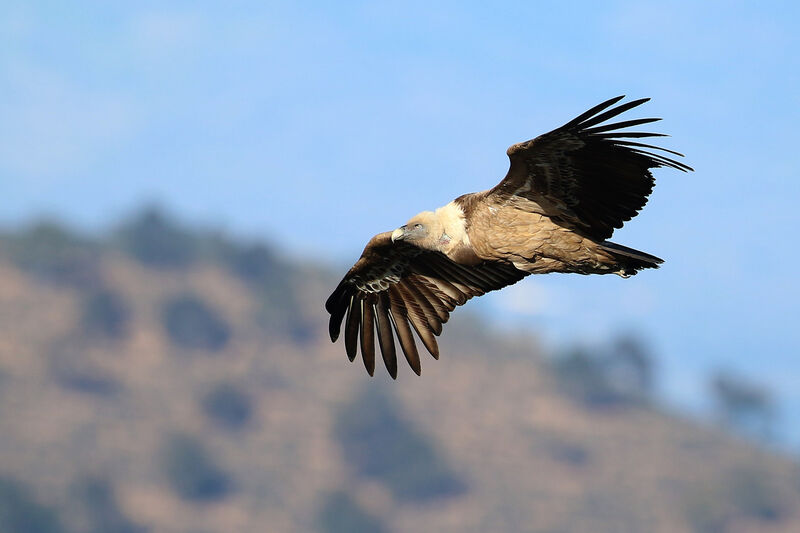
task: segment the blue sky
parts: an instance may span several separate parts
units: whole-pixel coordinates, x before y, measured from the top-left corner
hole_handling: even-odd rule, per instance
[[[663,269],[631,278],[562,276],[536,277],[473,304],[493,320],[532,330],[554,344],[604,338],[617,331],[638,330],[651,339],[663,371],[665,393],[674,404],[701,405],[708,372],[729,367],[773,387],[791,414],[800,416],[800,290],[794,270],[798,261],[798,124],[800,117],[800,9],[794,3],[696,2],[508,3],[500,7],[483,2],[218,3],[196,2],[3,2],[0,15],[0,224],[14,225],[43,214],[56,215],[84,229],[99,229],[147,201],[157,200],[189,220],[219,225],[239,234],[269,238],[293,254],[346,268],[372,234],[396,227],[418,211],[440,206],[461,194],[491,187],[506,173],[506,146],[556,127],[596,103],[617,94],[654,98],[636,114],[665,117],[656,127],[672,135],[662,145],[685,153],[694,173],[686,175],[667,169],[657,171],[657,186],[645,211],[612,239],[667,259]],[[792,434],[800,447],[800,422]]]

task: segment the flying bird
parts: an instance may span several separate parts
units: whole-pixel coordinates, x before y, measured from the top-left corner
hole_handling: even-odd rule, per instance
[[[663,136],[662,134],[621,130],[661,119],[645,118],[609,123],[605,122],[649,100],[645,98],[616,105],[625,96],[619,96],[601,103],[553,131],[511,146],[506,152],[511,162],[507,175],[494,187],[485,191],[466,194],[433,211],[422,211],[396,230],[376,234],[326,302],[331,340],[336,342],[344,321],[344,340],[347,357],[353,362],[359,349],[368,374],[375,374],[375,336],[387,370],[393,379],[397,374],[395,336],[406,359],[417,376],[421,374],[420,357],[412,330],[434,358],[440,357],[436,339],[455,307],[478,295],[513,284],[530,274],[560,273],[633,275],[642,269],[655,268],[664,261],[650,254],[609,242],[614,230],[638,214],[654,187],[652,168],[669,167],[685,172],[693,169],[671,157],[683,154],[630,139]]]

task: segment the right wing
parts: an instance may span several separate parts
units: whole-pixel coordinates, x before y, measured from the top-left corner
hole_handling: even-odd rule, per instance
[[[608,239],[616,229],[635,216],[645,204],[655,184],[650,169],[664,166],[690,172],[690,167],[667,156],[650,150],[657,150],[678,156],[683,155],[657,146],[625,139],[662,136],[657,133],[618,131],[630,127],[660,120],[656,118],[636,119],[603,124],[608,120],[647,101],[642,99],[611,107],[624,97],[620,96],[601,103],[560,127],[535,139],[513,145],[507,151],[510,161],[510,168],[505,178],[488,193],[501,205],[514,196],[524,197],[534,202],[554,221],[598,240]]]

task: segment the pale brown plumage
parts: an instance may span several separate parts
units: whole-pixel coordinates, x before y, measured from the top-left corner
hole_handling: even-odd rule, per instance
[[[622,99],[623,95],[599,104],[559,128],[534,139],[511,146],[507,152],[512,164],[505,178],[491,190],[464,195],[436,211],[420,213],[399,229],[372,237],[361,256],[325,303],[331,316],[329,328],[332,342],[338,338],[343,320],[346,352],[352,362],[360,348],[367,372],[372,376],[375,365],[375,335],[388,373],[395,379],[397,371],[395,337],[414,373],[421,374],[420,360],[412,329],[435,359],[439,354],[436,339],[453,309],[475,296],[510,285],[534,272],[613,273],[626,277],[646,268],[657,268],[662,259],[605,240],[643,207],[655,183],[649,169],[665,166],[684,171],[693,170],[681,162],[648,150],[657,150],[678,156],[683,154],[628,139],[657,136],[661,134],[616,130],[660,120],[653,117],[600,125],[607,120],[649,100],[642,99],[611,107]]]

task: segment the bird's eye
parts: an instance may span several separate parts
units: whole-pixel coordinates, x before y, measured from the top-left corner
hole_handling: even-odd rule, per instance
[[[422,225],[418,223],[414,225],[414,229],[421,229],[422,227]]]

